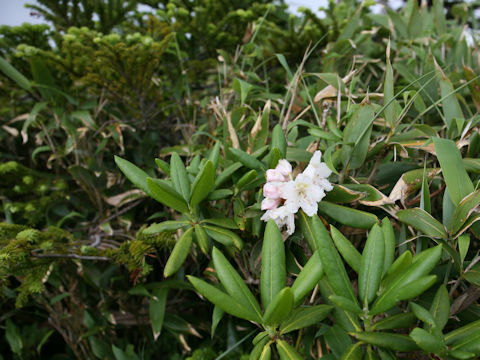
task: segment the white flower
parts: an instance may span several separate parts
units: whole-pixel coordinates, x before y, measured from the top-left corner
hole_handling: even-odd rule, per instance
[[[285,205],[289,212],[296,213],[300,207],[308,216],[312,216],[318,212],[318,203],[325,195],[324,189],[320,186],[314,183],[313,179],[305,174],[302,173],[297,176],[295,180],[291,180],[284,185],[282,189],[282,198],[286,199]]]
[[[289,180],[284,178],[286,177],[279,171],[275,169],[268,169],[266,172],[266,178],[267,182],[282,182],[287,181]]]
[[[274,199],[270,198],[266,198],[262,200],[261,207],[262,210],[272,210],[276,208],[277,208],[281,201],[281,199],[280,198]]]
[[[324,162],[321,162],[321,155],[322,155],[321,151],[316,151],[313,155],[307,167],[303,172],[303,174],[309,177],[313,180],[313,183],[317,185],[322,187],[326,191],[332,191],[333,187],[330,182],[326,179],[330,176],[332,172]]]
[[[290,163],[285,159],[280,159],[282,160],[279,160],[275,170],[279,171],[283,176],[285,176],[288,181],[288,177],[291,175],[292,171],[292,167]]]
[[[263,193],[266,198],[274,199],[278,199],[281,198],[281,193],[282,195],[281,188],[285,185],[281,182],[266,182],[263,188]]]
[[[294,217],[294,213],[290,212],[284,205],[279,207],[272,210],[267,210],[260,219],[266,222],[270,219],[273,219],[279,228],[281,228],[286,225],[287,227],[287,233],[290,235],[294,233],[295,229]]]

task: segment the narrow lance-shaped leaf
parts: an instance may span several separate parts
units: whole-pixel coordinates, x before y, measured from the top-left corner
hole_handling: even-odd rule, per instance
[[[220,290],[204,281],[200,279],[193,276],[188,275],[187,278],[192,284],[197,291],[203,296],[211,302],[226,312],[237,317],[247,320],[258,322],[258,318],[257,315],[246,308],[229,295]]]
[[[442,173],[445,180],[450,197],[454,204],[454,205],[458,205],[462,199],[474,191],[474,186],[463,165],[461,154],[456,145],[452,140],[434,137],[433,140],[438,160],[442,169]]]
[[[443,355],[446,349],[445,345],[442,341],[442,339],[435,336],[424,329],[417,327],[411,331],[410,336],[421,349],[428,353],[434,353],[438,355]]]
[[[363,332],[353,332],[349,334],[358,340],[362,341],[368,344],[375,345],[381,347],[398,351],[406,352],[410,352],[418,349],[418,348],[414,341],[407,336],[398,334],[378,332],[369,332],[367,331]]]
[[[0,57],[0,70],[7,76],[21,87],[26,90],[30,91],[32,88],[31,82],[23,75],[9,63],[2,57]]]
[[[330,227],[332,238],[334,242],[336,247],[344,259],[357,274],[359,273],[362,259],[362,255],[360,253],[352,243],[347,239],[343,235],[343,234],[332,225]]]
[[[382,275],[384,262],[385,245],[381,228],[376,223],[372,228],[366,242],[362,256],[358,282],[359,290],[359,295],[364,307],[368,307],[368,305],[374,298],[378,289]]]
[[[183,199],[181,195],[173,189],[167,181],[159,179],[147,178],[147,184],[150,191],[151,196],[156,200],[166,206],[176,210],[182,213],[189,213],[189,209],[187,203]]]
[[[149,176],[146,172],[130,162],[118,156],[114,156],[115,162],[125,176],[136,186],[150,196],[153,197],[152,193],[149,188],[147,183],[147,179]]]
[[[293,307],[293,293],[290,287],[286,287],[279,292],[273,299],[270,303],[265,310],[265,313],[263,317],[263,324],[273,326],[275,327],[288,317]]]
[[[155,341],[156,341],[161,332],[163,326],[163,322],[165,314],[166,300],[167,300],[168,288],[166,287],[164,288],[155,289],[153,292],[154,298],[150,299],[149,312],[150,316],[150,320]]]
[[[172,180],[175,190],[181,194],[186,202],[188,203],[190,199],[190,182],[184,165],[179,155],[175,151],[171,157],[170,164],[171,174]]]
[[[190,201],[190,205],[192,208],[199,204],[203,199],[205,199],[212,189],[213,189],[215,180],[214,175],[214,168],[212,162],[208,159],[204,166],[195,179],[194,183],[192,184],[192,188]]]
[[[386,217],[382,219],[382,227],[383,237],[385,245],[384,264],[383,269],[383,274],[386,274],[391,265],[392,265],[395,253],[395,236],[393,227],[389,219]]]
[[[214,247],[212,253],[213,263],[219,279],[228,294],[234,298],[250,311],[256,313],[260,321],[261,315],[260,306],[255,298],[242,279],[225,257],[218,249]]]
[[[287,143],[286,141],[284,132],[280,124],[277,124],[274,128],[272,132],[272,145],[271,143],[272,148],[275,147],[279,149],[283,158],[287,157],[286,156]]]
[[[450,310],[450,301],[447,289],[444,283],[438,289],[429,310],[432,315],[434,319],[435,323],[439,330],[441,330],[444,328],[448,321]]]
[[[294,303],[295,305],[299,304],[307,293],[313,289],[323,275],[323,268],[320,256],[316,251],[305,265],[299,274],[292,286],[292,290],[294,297]]]
[[[332,309],[332,306],[322,304],[310,307],[300,307],[293,310],[288,317],[284,320],[280,326],[280,333],[284,334],[319,323],[321,321],[329,314]]]
[[[277,340],[276,344],[277,350],[280,356],[280,360],[302,360],[302,358],[293,347],[283,340]]]
[[[312,229],[318,245],[318,251],[321,258],[325,274],[327,275],[328,280],[336,294],[337,295],[343,296],[355,302],[357,301],[343,263],[327,231],[318,216],[314,215],[312,219]]]
[[[397,212],[397,216],[399,220],[407,224],[420,231],[426,235],[436,238],[441,238],[445,239],[448,236],[442,224],[425,211],[419,208],[412,208],[410,209],[401,210]]]
[[[277,294],[281,290],[286,286],[286,274],[285,251],[283,242],[280,231],[274,220],[269,220],[266,227],[262,249],[262,267],[260,284],[262,301],[264,308],[267,308],[270,303]]]
[[[168,277],[172,275],[177,272],[184,262],[190,251],[191,246],[193,237],[193,226],[183,233],[175,245],[173,250],[168,259],[164,269],[164,276]]]
[[[327,215],[342,224],[353,227],[358,228],[369,229],[375,224],[379,222],[377,217],[373,214],[348,207],[332,203],[326,201],[322,201],[318,203],[318,207],[319,211]]]

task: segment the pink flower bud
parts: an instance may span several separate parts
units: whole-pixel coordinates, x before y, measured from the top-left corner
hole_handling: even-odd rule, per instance
[[[270,169],[266,171],[266,176],[267,182],[281,182],[285,181],[285,177],[279,171],[275,169]]]
[[[276,208],[277,208],[281,201],[281,199],[280,198],[276,199],[266,198],[262,201],[261,205],[261,209],[264,210],[272,210]]]
[[[292,172],[292,167],[290,163],[285,159],[280,159],[275,169],[276,170],[286,177],[288,177]]]
[[[274,199],[278,199],[281,197],[281,193],[279,188],[277,184],[271,182],[267,182],[264,186],[263,189],[263,193],[266,198]]]

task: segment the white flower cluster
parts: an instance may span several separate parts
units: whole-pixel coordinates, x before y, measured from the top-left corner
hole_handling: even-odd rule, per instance
[[[262,210],[267,210],[261,218],[264,222],[273,219],[280,228],[286,225],[288,234],[292,235],[295,229],[294,215],[301,208],[308,216],[312,216],[318,212],[318,202],[322,200],[325,195],[325,191],[329,191],[334,188],[327,179],[330,175],[331,171],[324,162],[321,162],[321,151],[316,151],[313,155],[306,169],[293,180],[291,163],[284,159],[280,160],[276,168],[267,170],[266,175],[266,182],[263,188],[263,194],[265,198],[262,202],[261,207]]]

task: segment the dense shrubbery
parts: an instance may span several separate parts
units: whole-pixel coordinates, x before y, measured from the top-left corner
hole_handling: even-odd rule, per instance
[[[464,26],[475,26],[474,5],[453,4],[445,15],[443,1],[434,1],[430,9],[409,0],[401,11],[369,12],[370,4],[353,1],[331,2],[323,20],[306,9],[298,17],[287,13],[285,5],[264,1],[46,1],[37,10],[55,26],[0,27],[0,202],[4,220],[0,225],[0,324],[6,335],[0,347],[0,358],[105,359],[379,359],[416,358],[473,359],[480,355],[479,271],[480,137],[480,52],[478,35]],[[318,204],[318,213],[311,217],[301,210],[294,212],[295,232],[261,220],[266,172],[284,158],[293,165],[292,179],[304,171],[316,150],[320,150],[334,186]],[[149,4],[154,12],[136,11],[138,4]],[[272,216],[281,224],[288,219]]]

